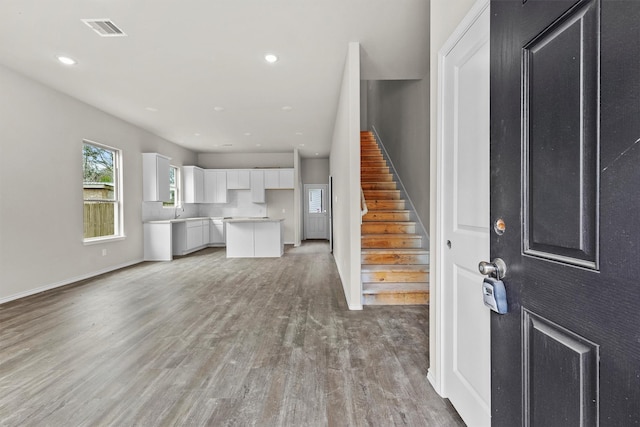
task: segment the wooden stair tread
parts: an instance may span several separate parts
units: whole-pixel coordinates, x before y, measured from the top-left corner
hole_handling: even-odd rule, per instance
[[[361,251],[361,267],[367,265],[428,265],[430,256],[427,250],[415,248],[363,248]]]
[[[369,224],[372,225],[404,225],[411,226],[409,225],[414,225],[417,223],[410,221],[370,221]]]
[[[362,235],[377,234],[415,234],[416,224],[409,221],[376,221],[362,221],[361,232]]]
[[[429,254],[429,251],[424,249],[416,249],[412,248],[404,249],[371,248],[369,249],[362,249],[362,253],[371,254],[419,254],[417,255]]]
[[[362,181],[361,186],[363,190],[385,190],[383,189],[392,190],[396,190],[397,186],[395,182],[391,181],[392,182],[363,182]]]
[[[363,283],[363,293],[368,294],[393,293],[402,293],[429,292],[429,282],[415,282],[401,283],[379,282],[374,282],[372,283]]]
[[[362,236],[384,238],[394,238],[394,237],[406,239],[419,239],[423,238],[419,235],[403,234],[399,233],[393,234],[387,234],[379,233],[375,234],[367,234]]]
[[[369,208],[369,212],[378,213],[392,213],[403,214],[410,213],[410,211],[409,210],[395,209],[373,209]]]
[[[424,264],[420,265],[414,265],[410,264],[404,265],[392,264],[390,265],[370,265],[362,266],[361,269],[362,272],[383,272],[387,271],[400,272],[429,272],[429,265]]]

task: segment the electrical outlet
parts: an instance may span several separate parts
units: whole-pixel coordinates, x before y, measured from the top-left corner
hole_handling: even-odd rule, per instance
[[[107,254],[107,249],[105,248],[103,249],[102,250],[102,256],[106,256]]]

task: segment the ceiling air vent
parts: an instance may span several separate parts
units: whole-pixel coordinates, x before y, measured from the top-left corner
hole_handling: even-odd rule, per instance
[[[94,30],[98,34],[103,37],[120,37],[127,35],[119,28],[109,19],[82,19],[81,21]]]

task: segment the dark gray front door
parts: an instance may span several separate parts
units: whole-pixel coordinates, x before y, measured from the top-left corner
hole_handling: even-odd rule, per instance
[[[596,0],[575,1],[551,0],[491,1],[491,222],[503,219],[507,228],[503,235],[491,232],[491,256],[503,258],[509,268],[505,281],[509,306],[508,315],[492,314],[492,421],[495,426],[627,426],[640,424],[640,1]]]

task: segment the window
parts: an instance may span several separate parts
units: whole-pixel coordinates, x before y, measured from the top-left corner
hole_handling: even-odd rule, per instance
[[[97,144],[92,142],[83,141],[83,194],[84,216],[84,241],[98,240],[111,237],[122,237],[122,214],[120,182],[121,151],[116,149]]]
[[[180,184],[180,170],[178,167],[171,165],[169,171],[170,201],[166,202],[162,202],[164,207],[180,207],[180,196],[179,192]]]
[[[308,203],[309,213],[321,213],[324,211],[323,202],[323,189],[310,189],[308,192],[309,201]]]

